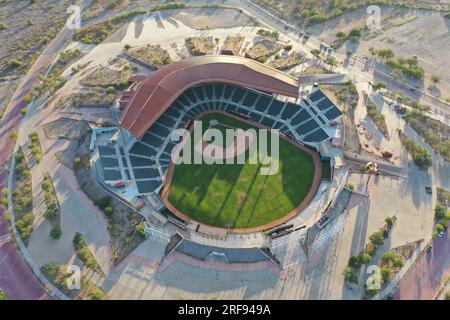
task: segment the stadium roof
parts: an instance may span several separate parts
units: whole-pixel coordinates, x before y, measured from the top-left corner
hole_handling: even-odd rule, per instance
[[[298,80],[280,71],[246,58],[235,56],[200,56],[179,61],[158,70],[144,80],[131,100],[127,105],[120,121],[121,125],[128,130],[139,140],[145,133],[182,93],[189,88],[198,84],[216,82],[232,84],[246,87],[261,91],[298,98]]]

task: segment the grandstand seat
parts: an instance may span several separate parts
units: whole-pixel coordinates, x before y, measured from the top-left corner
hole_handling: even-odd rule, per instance
[[[232,101],[236,103],[240,103],[244,97],[247,91],[245,89],[238,87],[237,86],[232,97]]]
[[[197,86],[192,88],[193,92],[195,93],[198,98],[197,102],[198,101],[203,101],[207,100],[206,96],[203,89],[203,86]]]
[[[149,193],[155,191],[155,189],[156,189],[161,186],[161,181],[157,180],[143,180],[141,181],[136,181],[137,186],[140,193]]]
[[[243,105],[249,107],[253,107],[259,95],[251,91],[249,91],[244,99],[242,103]]]
[[[149,159],[130,155],[130,162],[133,167],[150,166],[154,165],[155,163],[155,162]]]
[[[309,133],[310,132],[318,127],[318,126],[317,122],[313,119],[310,119],[310,120],[302,124],[295,129],[298,134],[302,136]]]
[[[212,84],[208,84],[203,86],[206,96],[208,100],[213,100],[215,98],[214,89],[214,85]]]
[[[135,177],[135,179],[144,179],[155,178],[159,178],[159,171],[155,168],[150,167],[148,168],[133,168],[133,173]]]
[[[227,100],[231,99],[233,93],[236,87],[234,86],[229,85],[225,85],[224,95],[223,98]]]
[[[321,128],[320,129],[313,132],[304,137],[303,141],[304,140],[306,142],[320,142],[328,138],[328,136],[326,132]]]
[[[258,100],[255,105],[255,109],[259,111],[264,113],[267,109],[272,100],[272,98],[266,95],[263,95],[261,94],[259,99]]]
[[[290,124],[291,122],[292,126],[295,126],[306,121],[310,119],[310,115],[308,113],[305,109],[302,109],[301,111],[290,120]]]

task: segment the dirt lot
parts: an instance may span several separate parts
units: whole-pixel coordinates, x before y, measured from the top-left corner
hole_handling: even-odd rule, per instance
[[[96,67],[91,73],[80,82],[82,85],[87,86],[93,87],[100,86],[105,87],[109,86],[122,87],[128,85],[128,80],[131,75],[131,70],[126,68],[122,70],[116,70],[101,66]]]
[[[100,15],[106,11],[115,10],[121,9],[134,4],[142,3],[144,1],[138,0],[117,0],[113,1],[109,0],[92,0],[90,7],[83,15],[82,19],[85,20],[96,17]],[[155,2],[155,0],[148,0],[144,2]]]
[[[187,8],[180,10],[172,10],[162,11],[161,15],[164,19],[168,18],[172,18],[179,21],[192,29],[202,29],[229,28],[241,26],[255,25],[255,21],[251,18],[235,9],[219,8]]]
[[[359,97],[355,87],[349,83],[345,85],[331,85],[321,86],[321,88],[332,100],[337,101],[339,106],[341,107],[344,114],[343,118],[345,129],[345,139],[344,150],[350,152],[360,154],[362,150],[358,135],[357,129],[354,118],[354,110],[357,105],[357,102]]]
[[[351,13],[354,9],[371,4],[377,4],[377,0],[368,1],[364,0],[339,1],[325,0],[304,0],[300,1],[296,0],[255,0],[255,2],[265,6],[284,18],[291,19],[299,24],[304,26],[311,25],[328,20],[331,18],[340,16],[344,13],[345,14]],[[450,0],[403,0],[400,5],[413,8],[422,8],[446,11],[450,9]],[[388,3],[394,6],[399,5],[399,0],[387,0],[383,3]]]
[[[377,49],[391,48],[396,56],[408,58],[416,55],[419,59],[419,65],[426,70],[425,83],[419,85],[432,94],[444,98],[450,98],[450,75],[443,66],[447,65],[450,58],[450,20],[444,18],[442,13],[425,10],[414,10],[398,8],[390,8],[382,7],[382,29],[374,30],[364,36],[356,43],[346,42],[342,48],[343,51],[350,50],[362,57],[366,56],[370,57],[369,48],[373,47]],[[347,32],[356,27],[365,26],[367,15],[365,9],[361,9],[313,27],[308,29],[309,32],[325,42],[331,43],[336,40],[336,33],[340,31]],[[442,78],[435,89],[430,80],[431,75],[436,75]]]
[[[222,48],[222,50],[230,51],[235,54],[238,54],[242,48],[242,47],[244,43],[245,37],[238,35],[232,35],[234,36],[229,36],[225,39],[224,44]]]
[[[263,57],[267,58],[279,51],[282,47],[281,43],[276,41],[267,39],[263,39],[263,40],[256,42],[253,47],[249,49],[246,53],[250,58],[256,59],[263,58]]]
[[[28,64],[34,61],[38,55],[43,49],[55,36],[65,22],[66,8],[70,5],[71,1],[67,0],[49,0],[31,1],[22,1],[9,0],[5,1],[0,1],[0,23],[7,28],[0,28],[0,77],[7,75],[21,73],[26,69]],[[10,63],[12,59],[16,59],[23,66],[11,67]]]
[[[285,53],[282,55],[277,59],[275,59],[269,63],[269,65],[277,69],[282,70],[286,70],[292,68],[297,65],[306,61],[305,56],[298,52],[292,52],[290,53]]]
[[[129,49],[127,53],[128,55],[145,63],[151,65],[161,66],[166,65],[172,63],[172,60],[167,50],[163,49],[158,45],[149,45],[145,46],[134,48]]]
[[[186,46],[190,53],[195,56],[198,55],[211,55],[215,53],[216,44],[213,37],[189,37],[191,38],[186,38],[185,43]]]
[[[45,134],[48,139],[56,139],[61,136],[63,136],[68,139],[78,139],[82,131],[86,129],[86,125],[85,122],[79,121],[74,120],[66,118],[62,118],[43,125],[43,129]]]

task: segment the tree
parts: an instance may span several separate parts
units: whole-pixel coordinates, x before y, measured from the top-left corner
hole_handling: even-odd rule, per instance
[[[383,232],[379,231],[375,232],[369,237],[370,240],[374,245],[379,246],[383,245],[384,241],[384,239]]]
[[[41,186],[44,191],[46,191],[50,190],[51,184],[51,182],[47,179],[46,179],[42,182]]]
[[[109,217],[113,214],[114,210],[111,206],[108,206],[103,209],[106,215]]]
[[[369,253],[364,253],[362,256],[362,262],[365,264],[369,263],[371,261],[372,257]]]
[[[391,269],[389,267],[385,266],[383,267],[382,267],[380,271],[383,283],[387,283],[390,279],[391,273]]]
[[[116,93],[116,89],[112,86],[108,86],[110,87],[107,87],[106,92],[108,94],[114,94]]]
[[[358,284],[358,278],[356,274],[352,268],[348,266],[344,268],[344,272],[343,272],[345,280],[346,281],[350,283]]]
[[[379,50],[378,53],[377,53],[380,58],[382,58],[382,60],[387,60],[393,58],[395,55],[393,51],[394,50],[388,49],[381,49],[383,50]]]
[[[373,84],[373,88],[377,91],[381,90],[382,89],[386,89],[386,84],[384,82],[378,81],[380,82],[377,82]]]
[[[322,52],[318,49],[315,49],[311,50],[311,52],[314,56],[318,57],[321,53]]]
[[[433,81],[434,86],[436,86],[436,85],[441,79],[442,78],[436,75],[432,75],[431,78],[432,83]]]
[[[99,288],[96,288],[90,292],[89,295],[90,300],[104,300],[106,297],[106,295],[104,291]]]
[[[446,214],[446,208],[445,206],[441,204],[437,204],[434,210],[435,214],[435,220],[438,221],[444,218]]]
[[[22,67],[23,66],[23,62],[19,60],[15,59],[11,59],[9,62],[9,66],[14,69],[17,69]]]
[[[444,231],[444,226],[441,224],[437,224],[436,227],[436,231],[439,233]]]
[[[7,296],[6,292],[5,292],[1,290],[0,291],[0,300],[7,300]]]
[[[144,222],[140,223],[140,224],[136,226],[136,232],[142,237],[146,236],[145,235],[145,223]]]
[[[361,256],[357,255],[359,256],[352,256],[349,258],[348,265],[349,266],[353,268],[360,268],[363,262],[361,258]]]
[[[353,37],[360,38],[362,35],[362,29],[358,28],[353,28],[349,33],[349,37]]]
[[[392,227],[396,220],[396,216],[392,216],[394,217],[386,217],[384,221],[385,221],[385,222],[388,227],[388,228],[392,228]]]
[[[40,269],[42,273],[48,277],[52,277],[57,275],[59,271],[59,265],[54,262],[50,262],[43,265],[42,265]]]
[[[347,188],[353,191],[354,189],[355,191],[355,185],[349,182],[349,183],[346,184],[346,188]]]
[[[337,33],[336,36],[336,37],[340,39],[344,39],[346,36],[347,35],[343,32],[341,31]]]
[[[129,44],[125,44],[124,47],[124,49],[128,51],[131,47]]]
[[[62,232],[60,228],[56,226],[52,228],[50,232],[50,236],[51,238],[56,240],[60,238],[62,234]]]
[[[428,151],[428,150],[423,147],[419,146],[420,147],[417,151],[413,157],[413,160],[414,162],[418,167],[426,169],[432,166],[432,159],[431,155]]]
[[[387,251],[389,252],[384,253],[381,259],[384,264],[388,264],[394,260],[396,258],[396,254],[392,251]]]
[[[78,249],[85,243],[84,238],[82,234],[77,232],[74,237],[72,242],[73,242],[74,247]]]
[[[80,165],[81,161],[82,160],[78,157],[77,156],[74,160],[74,166],[77,167]]]
[[[15,142],[15,140],[16,142],[18,138],[18,134],[17,131],[12,131],[10,134],[10,139]]]

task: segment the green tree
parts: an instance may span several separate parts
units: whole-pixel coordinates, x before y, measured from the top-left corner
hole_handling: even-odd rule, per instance
[[[111,217],[114,211],[114,209],[110,206],[108,206],[103,209],[105,213],[108,217]]]
[[[382,60],[387,60],[393,58],[395,56],[393,50],[389,49],[382,49],[377,52],[379,53],[377,53],[380,58],[382,58]]]
[[[446,208],[445,206],[441,204],[437,204],[434,210],[435,214],[435,219],[436,221],[440,220],[444,218],[446,214]]]
[[[82,234],[77,232],[74,237],[72,242],[75,248],[78,249],[82,247],[83,246],[85,242],[84,238]]]
[[[44,191],[46,191],[50,190],[51,186],[51,182],[47,179],[46,179],[42,182],[41,186]]]
[[[104,291],[99,288],[97,288],[93,290],[89,293],[89,299],[92,300],[104,300],[106,297],[106,295]]]
[[[106,92],[108,94],[114,94],[116,93],[116,89],[112,86],[108,86],[110,87],[107,87]]]
[[[384,239],[383,232],[379,231],[375,232],[369,237],[370,240],[374,245],[379,246],[383,245],[384,241]]]
[[[340,39],[344,39],[346,36],[347,35],[343,32],[341,31],[337,33],[336,36],[336,37]]]
[[[380,82],[377,82],[373,84],[373,88],[377,91],[381,90],[382,89],[386,89],[386,84],[384,82],[378,81]]]
[[[6,292],[5,292],[1,290],[0,291],[0,300],[7,300],[7,296]]]
[[[380,271],[383,283],[385,283],[389,282],[391,275],[391,269],[389,267],[385,266],[383,267],[382,267]]]
[[[349,266],[353,268],[360,268],[363,262],[362,261],[361,256],[357,255],[359,256],[352,256],[349,258],[348,265]]]
[[[62,234],[62,232],[60,228],[56,226],[52,228],[50,232],[50,236],[51,238],[56,240],[60,238]]]
[[[17,131],[12,131],[10,134],[10,139],[15,142],[15,140],[16,142],[18,138],[18,134]]]
[[[440,80],[441,82],[441,77],[434,75],[432,75],[431,78],[431,80],[436,87],[436,85]]]
[[[358,284],[358,278],[353,268],[346,266],[343,273],[345,280],[346,281],[350,283]]]
[[[136,231],[139,236],[144,237],[145,235],[145,224],[146,223],[142,222],[136,226]]]

